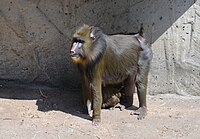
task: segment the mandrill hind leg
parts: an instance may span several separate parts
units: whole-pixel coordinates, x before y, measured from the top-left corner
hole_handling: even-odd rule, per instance
[[[144,119],[147,114],[147,109],[146,98],[147,90],[147,86],[148,78],[147,80],[148,74],[148,69],[144,68],[145,69],[140,69],[140,70],[136,77],[136,83],[137,91],[139,102],[139,108],[131,114],[138,115],[138,119]]]
[[[125,107],[129,107],[132,106],[133,102],[133,95],[135,91],[135,73],[131,75],[124,81],[124,89],[122,90],[124,95],[123,94],[121,104],[125,106]]]
[[[132,113],[138,115],[138,119],[144,119],[147,114],[147,108],[146,99],[147,91],[148,75],[150,67],[150,63],[152,59],[152,51],[145,42],[146,41],[142,41],[141,44],[141,48],[142,46],[143,50],[144,51],[140,52],[140,55],[138,63],[138,71],[136,77],[136,83],[137,91],[139,102],[139,109]]]
[[[138,63],[138,71],[136,77],[136,83],[137,91],[139,102],[139,109],[132,113],[138,115],[138,119],[144,119],[147,114],[147,108],[146,99],[147,91],[148,75],[150,67],[150,64],[153,56],[152,51],[149,45],[145,39],[141,36],[138,36],[137,38],[141,45],[141,48],[144,50],[140,52]]]
[[[141,52],[140,58],[138,64],[139,64],[137,76],[136,74],[136,83],[137,91],[139,102],[139,109],[132,113],[138,115],[138,119],[144,119],[147,114],[147,108],[146,99],[147,91],[148,75],[150,67],[150,62],[152,58],[152,57],[151,53],[149,53],[149,55],[147,55],[148,53],[146,52],[150,52],[152,51],[149,49],[145,49],[148,51],[145,51]]]

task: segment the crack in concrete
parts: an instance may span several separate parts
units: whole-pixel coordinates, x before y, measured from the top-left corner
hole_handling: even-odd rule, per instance
[[[1,19],[3,23],[14,32],[17,37],[22,39],[24,43],[29,43],[32,41],[28,39],[28,38],[23,34],[24,33],[19,30],[15,29],[11,23],[10,23],[8,19],[7,20],[3,13],[4,12],[0,11],[0,21]]]
[[[61,35],[66,36],[56,25],[57,24],[54,24],[51,20],[43,11],[39,6],[39,5],[41,1],[42,0],[38,0],[37,6],[36,7],[38,10],[50,24],[58,31]]]

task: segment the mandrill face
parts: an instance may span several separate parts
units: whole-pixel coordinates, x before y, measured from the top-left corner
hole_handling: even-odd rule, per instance
[[[71,45],[70,55],[72,59],[73,62],[76,63],[84,63],[82,62],[87,61],[88,57],[87,56],[89,52],[90,54],[90,48],[94,40],[94,39],[91,33],[92,26],[85,25],[83,26],[76,31],[73,36],[72,47]]]
[[[70,52],[70,56],[71,56],[73,62],[78,63],[79,63],[80,60],[81,62],[84,57],[83,46],[85,42],[83,42],[85,41],[77,38],[74,38],[73,41]]]

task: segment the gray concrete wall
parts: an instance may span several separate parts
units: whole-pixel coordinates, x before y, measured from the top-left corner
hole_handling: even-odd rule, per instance
[[[0,76],[1,84],[5,85],[10,82],[17,83],[25,83],[55,86],[64,86],[70,88],[76,88],[80,87],[79,75],[75,65],[71,63],[69,55],[70,42],[71,36],[76,27],[84,23],[99,26],[103,29],[105,33],[132,32],[137,32],[140,22],[144,24],[146,35],[152,44],[154,55],[151,71],[149,77],[149,93],[152,94],[174,92],[172,93],[200,95],[200,62],[199,58],[200,48],[200,28],[198,27],[200,20],[200,0],[147,0],[149,1],[141,0],[88,0],[83,1],[79,0],[14,0],[0,0]]]
[[[174,1],[170,4],[168,13],[167,11],[163,6],[157,7],[163,9],[162,16],[163,24],[160,24],[155,27],[156,28],[152,27],[152,35],[157,33],[159,29],[163,28],[163,25],[170,25],[169,28],[164,31],[157,39],[153,39],[153,43],[152,48],[153,48],[154,56],[152,67],[149,80],[150,82],[149,86],[149,90],[151,94],[171,92],[183,95],[189,95],[187,94],[196,95],[200,95],[200,26],[199,28],[200,22],[200,1],[198,0],[195,4],[191,4],[195,1],[189,0],[191,1],[184,1]],[[192,5],[189,7],[187,6]],[[167,4],[162,5],[168,5]]]

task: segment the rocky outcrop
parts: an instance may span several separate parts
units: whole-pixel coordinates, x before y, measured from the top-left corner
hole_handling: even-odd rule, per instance
[[[153,94],[170,92],[184,94],[200,95],[200,62],[199,58],[200,48],[200,31],[199,27],[200,17],[200,0],[164,0],[156,1],[152,0],[148,1],[140,0],[117,1],[95,0],[76,1],[64,0],[14,0],[0,0],[0,80],[8,82],[38,84],[54,86],[64,86],[68,88],[80,88],[79,74],[75,65],[72,64],[69,55],[69,50],[71,42],[71,36],[76,27],[84,23],[99,26],[107,33],[132,32],[136,32],[142,22],[144,24],[146,35],[152,44],[154,55],[151,71],[149,77],[149,93]]]

